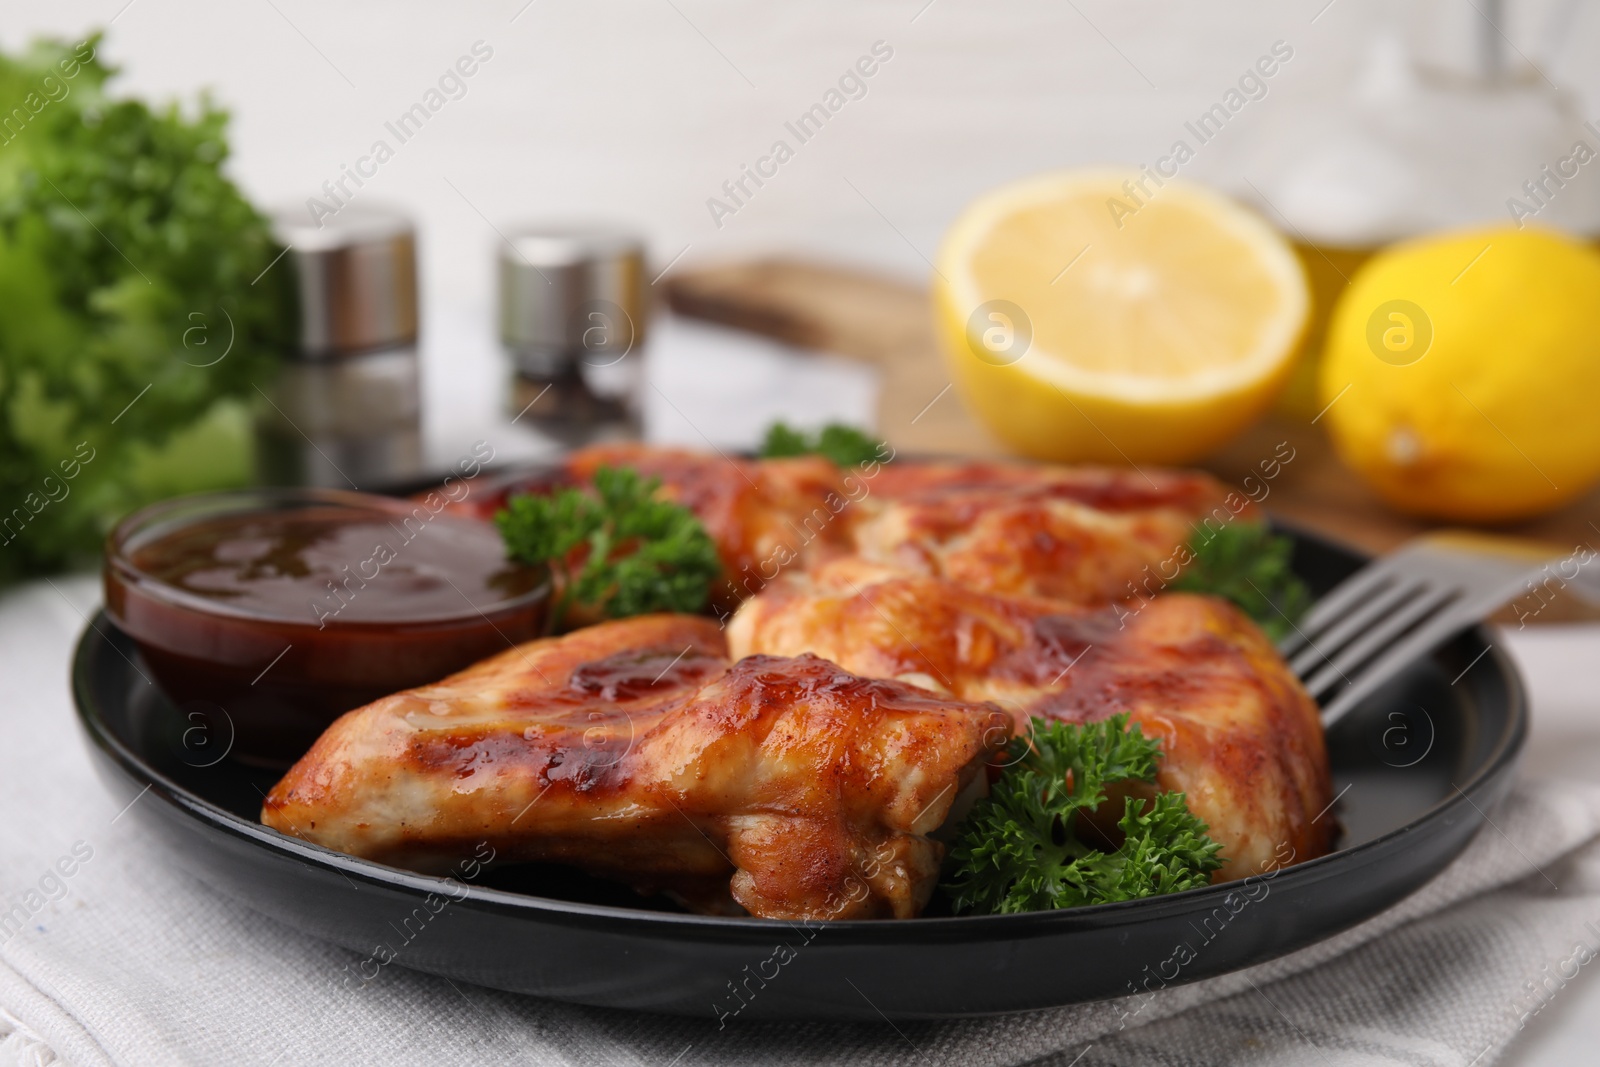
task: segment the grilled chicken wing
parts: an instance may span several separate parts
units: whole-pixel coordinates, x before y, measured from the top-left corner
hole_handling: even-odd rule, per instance
[[[266,798],[261,821],[275,829],[351,854],[416,869],[442,870],[486,840],[505,859],[562,862],[633,884],[642,891],[666,890],[705,909],[729,895],[753,915],[784,918],[909,917],[919,912],[935,885],[942,847],[928,838],[970,783],[981,787],[983,763],[1010,738],[1011,719],[997,706],[963,702],[891,681],[858,678],[815,656],[754,656],[729,665],[720,629],[711,619],[662,615],[611,622],[512,649],[439,682],[381,699],[339,719]]]
[[[488,520],[513,496],[524,493],[549,493],[563,487],[588,483],[599,466],[634,468],[641,476],[660,478],[663,495],[694,511],[718,547],[724,573],[711,590],[712,603],[729,612],[782,570],[850,550],[849,526],[856,514],[852,506],[867,493],[864,483],[820,456],[810,456],[756,461],[639,444],[596,445],[570,454],[562,467],[508,480],[487,479],[484,489],[449,507],[452,512]]]
[[[858,559],[842,559],[774,584],[742,607],[728,630],[734,655],[816,653],[859,675],[896,679],[962,699],[996,701],[1013,712],[1021,730],[1032,715],[1071,721],[1093,721],[1124,711],[1163,746],[1158,788],[1185,792],[1191,810],[1207,822],[1227,861],[1216,880],[1234,879],[1284,862],[1283,846],[1303,861],[1332,847],[1333,819],[1319,817],[1332,801],[1328,762],[1316,706],[1260,631],[1229,603],[1214,598],[1179,594],[1092,609],[1040,599],[982,593],[942,579],[898,571]]]
[[[1157,470],[1138,472],[1104,468],[988,463],[901,462],[885,468],[875,480],[863,514],[851,529],[857,552],[866,558],[946,578],[961,586],[986,592],[1040,596],[1087,605],[1155,594],[1178,574],[1177,548],[1190,540],[1198,523],[1224,524],[1252,510],[1246,496],[1227,493],[1213,478],[1202,473]]]
[[[716,606],[728,611],[782,574],[849,553],[944,578],[981,591],[1043,596],[1091,605],[1155,593],[1177,574],[1176,551],[1201,524],[1218,525],[1253,514],[1253,504],[1204,473],[1011,463],[896,460],[893,464],[869,463],[847,473],[820,456],[754,461],[637,444],[594,446],[571,454],[561,469],[502,484],[494,491],[474,494],[452,509],[488,518],[515,492],[542,492],[588,481],[599,466],[626,466],[662,480],[664,494],[694,511],[718,545],[725,573],[711,592]]]
[[[592,446],[570,455],[565,466],[570,475],[581,482],[590,480],[599,466],[630,467],[643,476],[660,478],[665,495],[695,513],[717,545],[724,565],[724,577],[712,589],[715,603],[732,609],[784,569],[848,550],[852,502],[863,490],[831,462],[817,455],[755,461],[638,444]]]

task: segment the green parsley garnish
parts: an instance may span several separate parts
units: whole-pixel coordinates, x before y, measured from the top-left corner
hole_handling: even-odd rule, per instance
[[[1260,625],[1263,631],[1276,642],[1289,634],[1313,601],[1307,586],[1291,571],[1292,542],[1288,536],[1274,535],[1265,524],[1238,521],[1212,532],[1209,537],[1198,535],[1188,545],[1194,557],[1171,585],[1171,590],[1212,594],[1232,601]]]
[[[814,454],[819,454],[841,467],[850,467],[873,461],[884,461],[881,443],[859,429],[841,423],[830,423],[817,433],[809,434],[778,420],[769,427],[762,446],[758,454],[760,458],[778,458]]]
[[[556,632],[573,602],[586,605],[603,617],[618,618],[654,612],[698,612],[706,607],[711,583],[722,571],[716,546],[695,515],[685,507],[656,497],[660,479],[643,479],[632,469],[601,467],[594,473],[592,491],[569,487],[552,494],[514,497],[495,518],[512,560],[549,566],[555,591],[546,628]]]
[[[1015,738],[1008,749],[1010,764],[964,821],[949,860],[953,875],[945,887],[957,912],[1008,913],[1048,910],[1127,900],[1209,885],[1211,873],[1222,866],[1218,845],[1207,836],[1207,825],[1188,811],[1183,793],[1161,792],[1149,804],[1133,796],[1124,797],[1124,813],[1118,824],[1125,839],[1113,852],[1084,840],[1081,814],[1095,810],[1107,798],[1106,787],[1122,781],[1154,782],[1160,747],[1122,714],[1107,720],[1079,725],[1033,719],[1032,737]]]

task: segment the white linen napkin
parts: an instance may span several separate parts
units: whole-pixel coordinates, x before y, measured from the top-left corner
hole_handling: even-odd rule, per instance
[[[1600,785],[1571,781],[1522,782],[1463,856],[1437,879],[1391,910],[1333,939],[1252,969],[1142,997],[989,1020],[887,1025],[733,1023],[719,1032],[715,1018],[673,1018],[572,1006],[470,986],[394,967],[358,991],[340,983],[355,954],[313,940],[213,894],[162,860],[163,851],[98,783],[73,718],[67,684],[70,649],[97,597],[92,579],[76,578],[33,583],[0,596],[0,668],[8,700],[0,716],[0,915],[21,903],[30,915],[25,928],[0,934],[0,1066],[48,1065],[384,1063],[434,1065],[457,1063],[716,1065],[793,1063],[1056,1065],[1263,1063],[1479,1065],[1493,1063],[1522,1025],[1559,997],[1600,950]],[[1093,965],[1063,958],[1062,967]]]

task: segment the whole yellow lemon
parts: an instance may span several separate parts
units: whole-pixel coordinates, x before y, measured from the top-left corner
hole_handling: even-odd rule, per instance
[[[1393,246],[1372,259],[1358,272],[1334,309],[1318,384],[1325,420],[1338,455],[1390,504],[1403,511],[1451,521],[1492,522],[1522,518],[1550,510],[1584,493],[1600,475],[1600,252],[1555,232],[1507,227],[1419,238]]]

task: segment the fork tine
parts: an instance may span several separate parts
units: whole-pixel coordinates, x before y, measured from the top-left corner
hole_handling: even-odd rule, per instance
[[[1323,708],[1321,716],[1325,728],[1332,727],[1369,694],[1396,675],[1407,664],[1422,657],[1455,634],[1475,624],[1488,609],[1458,602],[1397,642],[1368,665],[1351,684],[1331,699]]]
[[[1510,598],[1521,586],[1521,581],[1514,575],[1499,579],[1446,606],[1444,610],[1404,637],[1365,666],[1351,684],[1327,702],[1321,714],[1325,727],[1331,726],[1345,715],[1365,697],[1414,660],[1419,659],[1454,635],[1478,623]]]
[[[1300,678],[1308,677],[1311,671],[1335,657],[1346,644],[1366,631],[1382,617],[1400,608],[1406,603],[1428,592],[1428,584],[1418,581],[1393,583],[1379,588],[1369,600],[1356,603],[1349,612],[1320,631],[1302,626],[1307,644],[1291,659],[1291,668]]]
[[[1346,611],[1354,600],[1363,598],[1380,585],[1406,580],[1412,573],[1415,555],[1403,548],[1393,554],[1373,560],[1317,601],[1307,612],[1306,621],[1315,627],[1319,627]]]
[[[1368,674],[1376,665],[1367,666],[1367,661],[1376,655],[1383,656],[1385,646],[1406,641],[1409,631],[1420,624],[1424,630],[1442,613],[1448,617],[1450,606],[1460,600],[1462,591],[1445,587],[1432,589],[1382,620],[1334,656],[1332,660],[1306,679],[1306,688],[1313,693],[1323,692],[1340,678],[1353,683],[1353,676]]]
[[[1386,558],[1369,564],[1337,586],[1313,605],[1299,623],[1294,633],[1280,642],[1279,648],[1286,656],[1314,640],[1316,632],[1335,620],[1352,604],[1360,602],[1380,593],[1399,578]]]
[[[1298,636],[1279,644],[1286,656],[1302,648],[1294,664],[1310,692],[1327,698],[1321,718],[1330,727],[1376,688],[1459,632],[1473,626],[1516,595],[1561,555],[1549,546],[1457,531],[1445,531],[1416,538],[1392,554],[1358,572],[1312,608]],[[1331,657],[1314,673],[1306,674],[1318,661],[1302,649],[1321,634],[1330,647]],[[1385,595],[1400,608],[1385,617],[1361,600]],[[1398,599],[1384,593],[1385,584],[1422,587]],[[1360,613],[1373,622],[1366,631],[1339,616]]]

